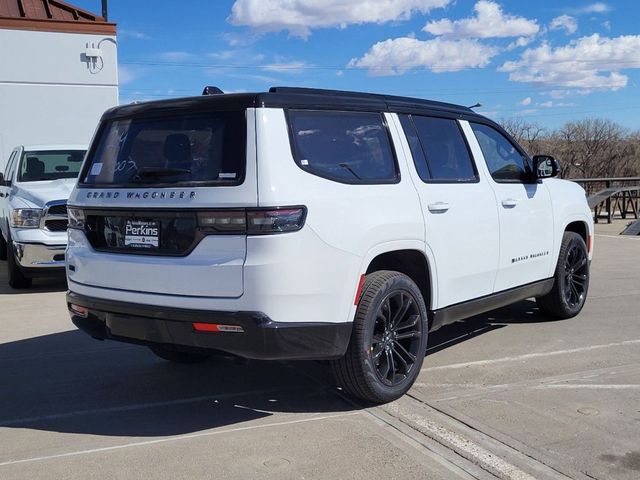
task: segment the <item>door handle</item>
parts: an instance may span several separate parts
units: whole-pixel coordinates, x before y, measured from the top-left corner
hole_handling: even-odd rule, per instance
[[[432,213],[444,213],[448,211],[450,207],[449,203],[443,202],[436,202],[428,205],[428,210]]]
[[[502,206],[506,208],[513,208],[517,206],[519,202],[519,200],[511,198],[507,198],[507,199],[502,200]]]

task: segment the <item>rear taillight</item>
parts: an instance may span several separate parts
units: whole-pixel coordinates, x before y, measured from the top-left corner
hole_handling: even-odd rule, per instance
[[[248,234],[259,234],[280,233],[296,231],[300,230],[304,224],[306,211],[304,207],[296,207],[294,208],[265,209],[247,210],[247,230]]]
[[[196,322],[191,324],[195,330],[199,332],[218,333],[244,333],[243,327],[239,325],[217,324]]]
[[[256,235],[282,233],[298,231],[303,227],[306,216],[306,207],[285,207],[283,208],[266,208],[204,211],[198,212],[198,225],[204,232],[213,233],[230,233]]]
[[[246,212],[243,210],[222,210],[218,211],[212,211],[198,212],[198,224],[203,230],[224,233],[244,233],[246,230]]]
[[[69,309],[72,314],[79,317],[86,318],[88,317],[89,309],[86,307],[74,304],[69,304]]]

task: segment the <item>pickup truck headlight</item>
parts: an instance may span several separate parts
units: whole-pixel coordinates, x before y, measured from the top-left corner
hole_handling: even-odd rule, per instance
[[[73,228],[83,230],[85,223],[85,218],[84,211],[80,209],[72,207],[67,207],[68,219],[68,228]]]
[[[40,226],[40,222],[42,213],[42,209],[22,208],[17,208],[12,211],[11,216],[11,226],[21,228],[37,228]]]

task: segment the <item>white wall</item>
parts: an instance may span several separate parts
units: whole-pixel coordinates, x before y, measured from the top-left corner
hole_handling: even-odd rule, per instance
[[[85,144],[89,142],[103,111],[118,103],[117,52],[115,37],[100,35],[42,32],[0,29],[0,127],[0,170],[14,146],[22,144]],[[102,61],[90,64],[83,52],[92,44],[102,51]]]

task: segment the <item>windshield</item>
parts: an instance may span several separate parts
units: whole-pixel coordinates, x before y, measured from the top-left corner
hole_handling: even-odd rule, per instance
[[[112,120],[102,128],[96,145],[87,162],[81,182],[90,185],[229,185],[237,185],[243,182],[245,166],[245,146],[246,140],[244,111],[234,111],[191,115],[182,114],[152,118],[133,118]]]
[[[27,182],[49,180],[53,180],[65,178],[76,178],[79,174],[85,154],[85,150],[58,150],[54,151],[27,151],[23,153],[19,170],[18,177],[18,182]]]

